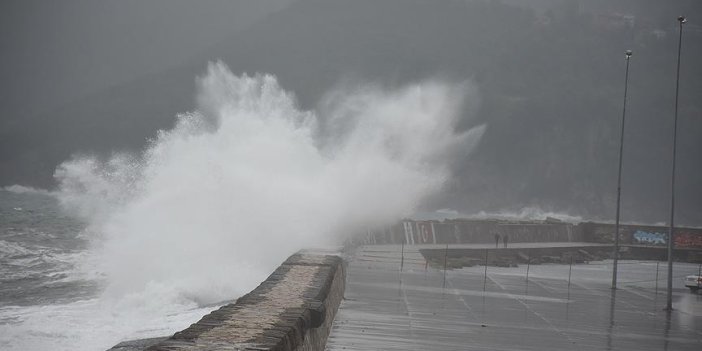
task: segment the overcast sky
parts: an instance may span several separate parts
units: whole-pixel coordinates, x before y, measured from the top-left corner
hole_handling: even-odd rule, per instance
[[[5,118],[14,113],[29,114],[45,111],[94,91],[177,65],[235,32],[255,22],[272,11],[281,10],[293,0],[258,0],[254,1],[232,0],[124,0],[116,1],[94,0],[3,0],[0,4],[0,80],[2,84],[0,103]]]
[[[176,114],[194,108],[195,76],[202,74],[209,60],[222,59],[235,74],[259,72],[275,73],[284,88],[295,93],[304,108],[313,109],[323,94],[350,77],[391,87],[436,77],[475,83],[481,100],[463,112],[462,128],[485,122],[487,131],[472,155],[457,161],[455,181],[435,205],[469,211],[505,209],[532,205],[566,210],[607,219],[613,214],[625,49],[634,49],[623,179],[625,215],[636,221],[658,222],[665,221],[669,196],[669,171],[677,38],[677,15],[686,14],[690,20],[686,27],[682,64],[679,154],[680,218],[702,225],[702,137],[702,80],[702,0],[614,0],[267,0],[245,1],[205,0],[119,0],[4,0],[0,4],[0,185],[23,184],[50,188],[55,167],[74,154],[141,148],[157,129],[170,128]]]

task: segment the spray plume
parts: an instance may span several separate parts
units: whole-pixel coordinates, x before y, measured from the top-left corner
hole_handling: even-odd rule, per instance
[[[144,291],[153,286],[166,286],[200,303],[230,299],[250,290],[290,254],[303,248],[337,243],[341,236],[367,226],[389,224],[403,216],[411,215],[422,199],[438,191],[450,175],[449,162],[457,152],[464,156],[483,134],[483,125],[458,134],[454,129],[466,95],[472,92],[469,84],[451,85],[432,82],[413,85],[391,92],[376,87],[329,93],[318,112],[300,111],[293,96],[281,88],[273,75],[236,76],[221,62],[209,64],[206,74],[198,79],[198,107],[196,112],[180,114],[173,130],[160,131],[141,155],[118,155],[105,162],[90,157],[75,158],[60,165],[55,175],[60,184],[58,193],[63,205],[86,219],[98,236],[95,247],[99,268],[108,278],[106,293],[118,296]]]

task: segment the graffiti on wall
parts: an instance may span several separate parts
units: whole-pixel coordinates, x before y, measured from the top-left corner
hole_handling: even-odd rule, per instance
[[[667,243],[667,239],[668,235],[664,233],[644,231],[645,230],[636,230],[633,234],[633,244],[652,245],[661,245],[665,246]]]
[[[674,239],[675,247],[680,248],[697,248],[702,249],[702,235],[697,235],[690,232],[679,232],[675,234]]]
[[[423,222],[417,221],[404,221],[403,226],[405,239],[405,243],[412,245],[417,244],[425,244],[436,243],[436,236],[433,222],[427,221]]]
[[[477,220],[426,221],[404,220],[388,228],[378,228],[359,235],[358,240],[365,244],[375,244],[402,243],[411,245],[422,244],[485,243],[493,243],[495,231],[509,235],[510,241],[526,241],[530,242],[551,241],[571,241],[573,236],[585,241],[600,243],[613,243],[615,229],[613,224],[591,223],[581,223],[576,226],[559,224],[529,223],[502,223],[490,220],[481,221]],[[667,228],[650,226],[624,225],[620,227],[620,244],[627,245],[666,246],[668,242]],[[674,239],[675,248],[702,250],[702,228],[676,228]]]
[[[404,235],[404,243],[409,244],[414,244],[414,232],[412,222],[408,221],[404,221],[403,223]]]
[[[663,246],[667,245],[668,234],[660,232],[651,232],[643,230],[637,230],[633,235],[633,243],[647,245],[658,245]],[[693,248],[702,249],[702,235],[693,232],[685,231],[681,231],[674,234],[674,244],[676,248]]]
[[[419,243],[425,243],[423,244],[432,243],[436,243],[436,240],[433,228],[433,224],[430,222],[416,222],[417,228]]]

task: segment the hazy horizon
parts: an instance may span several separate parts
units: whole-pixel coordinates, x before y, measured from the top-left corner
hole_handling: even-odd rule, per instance
[[[668,222],[670,195],[670,157],[677,36],[677,14],[685,13],[689,18],[683,39],[678,140],[676,222],[702,226],[701,141],[700,100],[702,85],[697,78],[702,70],[702,28],[695,20],[702,11],[698,2],[546,0],[520,1],[423,1],[419,0],[355,1],[322,1],[316,0],[249,2],[102,2],[74,0],[57,3],[38,1],[12,1],[3,3],[2,64],[3,87],[0,132],[0,184],[55,188],[55,167],[77,155],[94,155],[107,160],[115,153],[138,153],[158,131],[173,128],[177,114],[196,109],[196,77],[204,73],[208,61],[223,60],[235,75],[260,73],[275,75],[283,89],[291,92],[302,109],[323,112],[327,92],[342,87],[380,86],[389,90],[431,79],[458,85],[467,81],[475,88],[458,121],[457,132],[485,124],[484,136],[472,151],[452,160],[450,176],[441,190],[419,203],[420,212],[447,208],[462,213],[512,211],[532,207],[605,221],[614,217],[617,162],[623,88],[624,50],[634,50],[629,81],[622,192],[622,220],[652,223]]]

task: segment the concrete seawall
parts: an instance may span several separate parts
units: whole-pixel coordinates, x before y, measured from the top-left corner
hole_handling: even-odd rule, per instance
[[[394,226],[368,231],[366,235],[355,240],[356,244],[397,244],[416,245],[439,244],[494,244],[497,238],[500,244],[507,238],[510,243],[586,242],[607,245],[614,245],[615,224],[590,222],[572,223],[563,222],[552,218],[541,221],[504,220],[496,219],[446,219],[442,221],[432,220],[428,221],[404,220]],[[619,229],[619,245],[632,247],[631,252],[637,254],[641,251],[657,251],[640,249],[645,247],[666,249],[668,240],[669,227],[634,224],[622,224]],[[676,227],[673,236],[675,258],[691,262],[702,262],[702,228]]]
[[[261,350],[302,351],[323,350],[336,312],[343,297],[345,286],[345,271],[342,259],[336,256],[299,253],[291,256],[254,290],[238,299],[235,303],[227,305],[205,316],[198,322],[168,338],[155,339],[119,344],[110,351],[143,350],[155,351],[196,350]]]

